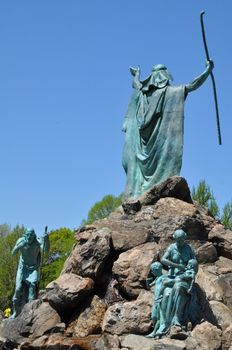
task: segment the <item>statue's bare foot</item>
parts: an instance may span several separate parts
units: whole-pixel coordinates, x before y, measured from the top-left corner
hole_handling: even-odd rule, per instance
[[[154,338],[155,336],[155,331],[153,330],[152,332],[145,336],[148,338]]]
[[[178,318],[176,317],[175,317],[172,322],[172,324],[173,326],[182,327],[182,326]]]

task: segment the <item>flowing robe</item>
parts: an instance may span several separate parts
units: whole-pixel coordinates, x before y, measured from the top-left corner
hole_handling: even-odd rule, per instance
[[[136,197],[148,190],[153,186],[165,180],[170,176],[179,175],[182,163],[184,123],[184,113],[185,85],[175,86],[168,85],[161,88],[157,88],[152,85],[148,90],[138,89],[133,92],[124,123],[124,131],[126,132],[123,153],[123,166],[127,175],[127,181],[126,188],[124,193],[126,198],[132,197]]]

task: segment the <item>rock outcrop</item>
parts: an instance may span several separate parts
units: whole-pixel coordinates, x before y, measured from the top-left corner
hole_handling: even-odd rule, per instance
[[[77,242],[74,246],[71,254],[66,261],[61,275],[57,280],[50,283],[39,299],[25,305],[21,314],[14,320],[2,321],[0,329],[0,346],[10,349],[19,346],[24,350],[54,349],[113,350],[153,350],[157,349],[172,350],[230,350],[232,338],[232,231],[227,230],[207,211],[192,201],[186,180],[180,177],[173,177],[155,187],[136,200],[127,201],[107,218],[77,230],[76,235]],[[200,266],[196,281],[199,307],[200,307],[199,322],[194,328],[189,327],[184,331],[173,329],[163,339],[148,339],[144,336],[151,331],[150,313],[153,301],[153,291],[147,289],[146,282],[151,262],[161,258],[164,251],[171,242],[174,230],[181,228],[187,232],[189,241],[195,250]]]

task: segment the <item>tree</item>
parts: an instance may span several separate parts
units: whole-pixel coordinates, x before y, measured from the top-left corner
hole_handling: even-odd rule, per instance
[[[23,226],[17,226],[6,235],[8,236],[0,237],[0,253],[1,251],[0,258],[0,309],[3,310],[7,307],[11,306],[13,294],[14,294],[15,280],[18,260],[18,256],[12,256],[11,252],[17,240],[23,233],[25,229]]]
[[[214,196],[211,190],[209,185],[206,184],[205,180],[201,180],[198,185],[196,189],[193,186],[192,193],[192,199],[196,201],[200,205],[205,208],[209,210],[211,214],[215,217],[219,217],[219,208],[217,204]]]
[[[223,210],[221,220],[222,224],[228,229],[232,230],[232,201],[227,203],[226,203],[224,207],[223,206]]]
[[[73,245],[76,241],[74,235],[74,231],[67,228],[61,228],[50,232],[49,237],[50,243],[50,247],[49,252],[45,255],[44,259],[44,263],[42,269],[42,274],[40,282],[40,287],[45,288],[47,284],[54,280],[59,276],[62,269],[65,261],[69,255],[71,251]]]
[[[6,237],[0,237],[0,309],[3,310],[7,307],[12,306],[12,299],[15,287],[15,281],[19,255],[12,256],[11,252],[18,238],[21,237],[25,230],[24,226],[16,226]],[[74,234],[72,230],[65,228],[61,228],[50,233],[50,249],[44,258],[44,265],[42,271],[42,276],[40,284],[43,288],[50,282],[58,277],[62,269],[64,262],[71,251],[72,246],[75,241]]]
[[[4,237],[10,234],[11,233],[11,229],[10,225],[6,224],[1,224],[0,227],[0,237]]]
[[[112,212],[119,206],[121,205],[122,201],[122,195],[116,196],[110,194],[105,196],[104,196],[101,201],[96,202],[90,209],[88,213],[88,216],[87,221],[83,221],[82,225],[85,224],[90,224],[95,221],[107,217]]]

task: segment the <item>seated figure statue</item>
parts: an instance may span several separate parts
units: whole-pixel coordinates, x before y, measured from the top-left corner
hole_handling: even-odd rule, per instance
[[[41,262],[41,248],[45,252],[49,250],[49,237],[45,230],[45,236],[41,239],[36,237],[35,231],[32,229],[27,229],[20,239],[18,239],[12,251],[13,255],[19,252],[21,253],[17,270],[15,292],[13,298],[13,305],[14,309],[13,314],[10,318],[15,318],[21,311],[23,306],[29,301],[36,299],[38,291],[39,273]]]
[[[160,267],[159,276],[163,276],[154,280],[154,283],[150,283],[150,286],[155,285],[154,291],[155,295],[154,303],[151,316],[154,327],[153,331],[147,337],[160,337],[168,332],[171,326],[174,325],[182,327],[186,325],[189,320],[191,321],[195,313],[194,310],[196,307],[194,291],[194,281],[198,268],[198,264],[193,250],[190,245],[185,242],[187,235],[183,230],[175,230],[173,237],[176,242],[168,247],[161,260],[161,263],[169,268],[168,274],[162,275],[162,264]],[[151,265],[151,270],[153,270],[153,265],[158,263],[156,262]],[[156,274],[152,271],[153,275]]]

